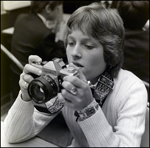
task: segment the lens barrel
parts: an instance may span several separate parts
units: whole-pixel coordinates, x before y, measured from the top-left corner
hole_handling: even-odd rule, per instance
[[[58,92],[58,88],[56,83],[49,75],[45,75],[34,79],[34,80],[29,83],[28,89],[28,93],[32,100],[39,104],[44,103],[48,101],[52,98],[56,96]]]

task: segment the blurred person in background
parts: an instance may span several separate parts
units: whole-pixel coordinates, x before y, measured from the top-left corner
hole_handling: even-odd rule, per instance
[[[147,26],[149,21],[149,1],[119,1],[117,5],[117,10],[118,8],[119,13],[123,20],[125,29],[125,34],[124,53],[124,59],[123,68],[131,71],[140,78],[140,79],[149,83],[149,27]]]
[[[65,61],[66,61],[66,53],[64,48],[64,44],[63,42],[65,30],[63,19],[62,1],[32,1],[31,4],[31,9],[29,13],[24,14],[20,14],[16,20],[14,28],[15,28],[14,33],[12,39],[11,47],[11,51],[16,58],[21,62],[23,66],[27,63],[28,63],[28,59],[29,55],[40,55],[43,61],[51,60],[56,57],[61,58]],[[21,72],[19,68],[18,68],[13,62],[11,66],[12,72],[12,80],[13,98],[16,98],[17,94],[19,90],[20,89],[18,84],[19,80],[19,76]]]

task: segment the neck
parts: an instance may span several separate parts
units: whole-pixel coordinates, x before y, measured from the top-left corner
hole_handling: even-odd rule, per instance
[[[91,80],[90,79],[91,84],[94,84],[92,85],[96,84],[96,83],[101,76],[101,75],[105,74],[104,75],[107,73],[109,73],[107,67],[102,73],[95,78]]]
[[[97,79],[101,76],[97,76],[97,77],[91,80],[90,81],[92,85],[93,83],[93,85],[99,80]]]

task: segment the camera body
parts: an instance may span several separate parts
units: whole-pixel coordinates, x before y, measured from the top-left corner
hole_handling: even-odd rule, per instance
[[[78,78],[79,74],[78,71],[72,67],[66,67],[66,66],[62,59],[58,58],[56,58],[51,61],[50,61],[43,65],[44,64],[37,64],[39,63],[31,64],[42,71],[42,73],[40,77],[33,75],[33,76],[35,79],[29,83],[28,89],[28,93],[32,100],[39,104],[44,103],[48,101],[52,98],[56,96],[58,92],[62,89],[61,83],[62,83],[64,75],[65,76],[77,76]]]

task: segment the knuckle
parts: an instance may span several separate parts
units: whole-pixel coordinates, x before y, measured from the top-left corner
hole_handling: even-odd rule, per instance
[[[86,90],[90,89],[89,88],[89,85],[87,83],[83,85],[83,89]]]
[[[70,87],[71,83],[68,81],[63,81],[62,84],[63,87],[66,88]]]
[[[63,81],[61,85],[64,87],[66,86],[66,81]]]
[[[61,91],[62,95],[65,95],[65,89],[62,89]]]
[[[65,97],[67,96],[67,91],[65,89],[62,89],[61,93],[62,91],[62,96]]]
[[[28,60],[30,61],[33,57],[33,55],[29,55]]]
[[[22,80],[19,80],[19,83],[20,87],[23,87],[22,82]]]
[[[24,69],[27,69],[29,66],[29,64],[25,64]]]
[[[24,75],[25,76],[23,72],[20,76],[20,80],[24,79]]]
[[[83,97],[85,92],[81,91],[80,93],[81,99]]]
[[[77,78],[74,76],[73,76],[70,78],[72,83],[74,84],[75,83]]]
[[[22,72],[20,75],[20,78],[21,80],[24,74]]]
[[[21,80],[19,80],[19,84],[21,87]]]

